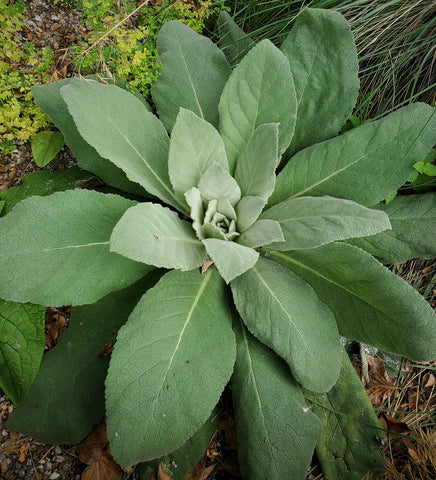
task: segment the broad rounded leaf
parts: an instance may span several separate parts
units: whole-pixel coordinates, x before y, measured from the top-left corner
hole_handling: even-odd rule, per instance
[[[45,308],[37,305],[27,304],[22,304],[0,300],[0,386],[16,406],[20,404],[28,392],[38,371],[44,350],[45,340],[44,330],[45,320]]]
[[[436,243],[435,239],[436,225],[436,193],[429,193],[425,194],[398,196],[391,203],[377,205],[376,208],[388,214],[393,229],[369,237],[350,240],[351,243],[382,259],[388,263],[395,264],[411,259],[436,258]]]
[[[260,197],[247,196],[249,197],[242,197],[236,206],[237,224],[239,232],[243,232],[249,228],[257,220],[263,209],[267,201]]]
[[[265,344],[271,348],[287,362],[294,376],[304,388],[320,392],[328,391],[339,376],[342,351],[339,336],[333,315],[327,307],[322,303],[309,285],[287,269],[276,263],[260,257],[255,266],[244,274],[232,281],[231,286],[236,308],[250,331]]]
[[[198,184],[198,188],[203,199],[208,200],[214,200],[227,199],[231,205],[235,205],[241,198],[241,190],[234,178],[229,173],[227,169],[225,169],[220,165],[215,162],[211,164],[204,174],[202,176]]]
[[[160,117],[168,131],[171,131],[181,107],[191,111],[208,122],[217,127],[219,122],[218,113],[218,104],[222,91],[231,71],[223,53],[219,49],[211,40],[198,34],[188,27],[178,21],[169,21],[160,30],[157,41],[157,48],[162,66],[161,75],[151,88],[152,96]]]
[[[287,154],[290,158],[298,150],[330,138],[336,135],[351,114],[357,99],[359,88],[357,52],[350,27],[346,19],[339,13],[332,10],[306,8],[298,15],[293,28],[283,43],[281,49],[288,59],[295,84],[298,108],[295,132]]]
[[[312,408],[314,413],[319,417],[323,424],[322,434],[316,445],[316,452],[325,476],[334,479],[362,480],[366,474],[375,470],[380,473],[383,469],[385,463],[380,448],[381,440],[385,439],[385,434],[376,415],[366,392],[347,355],[344,352],[340,377],[330,391],[322,395],[308,395],[313,399]]]
[[[183,270],[190,270],[202,265],[206,257],[205,249],[195,234],[191,224],[179,218],[177,214],[169,209],[158,204],[148,203],[141,203],[128,209],[114,228],[110,241],[110,249],[130,259],[159,267],[170,268],[175,268]]]
[[[292,377],[286,365],[274,353],[251,336],[243,325],[235,325],[237,333],[237,356],[234,373],[231,381],[233,402],[236,415],[239,463],[243,477],[252,480],[304,480],[312,457],[315,444],[321,434],[321,422],[305,407],[303,393]]]
[[[436,109],[422,103],[416,103],[402,108],[380,120],[362,125],[334,138],[307,148],[297,153],[278,175],[275,191],[268,201],[272,204],[305,195],[316,196],[330,195],[335,197],[349,199],[366,206],[376,205],[405,183],[413,172],[413,165],[424,158],[436,142]]]
[[[252,267],[257,261],[260,255],[252,248],[238,244],[232,241],[223,240],[214,238],[207,238],[202,241],[206,248],[207,253],[211,257],[223,279],[228,283],[232,280]]]
[[[32,153],[36,164],[40,167],[44,167],[57,155],[64,145],[64,139],[62,133],[54,131],[41,131],[32,138],[31,143]]]
[[[217,130],[213,126],[190,111],[185,109],[181,108],[179,113],[171,135],[168,163],[168,169],[171,182],[175,190],[184,194],[192,187],[196,187],[200,179],[211,164],[215,162],[220,165],[223,169],[228,171],[228,164],[223,141]]]
[[[83,81],[65,86],[61,88],[61,94],[66,103],[80,134],[102,157],[107,159],[123,170],[131,181],[138,183],[153,195],[183,211],[184,207],[174,193],[168,174],[168,162],[169,138],[162,123],[154,116],[136,96],[114,85],[105,85],[90,81]]]
[[[237,240],[238,243],[254,248],[260,247],[265,245],[269,245],[275,242],[284,242],[284,237],[279,222],[267,219],[258,220],[239,236]]]
[[[345,200],[327,196],[321,197],[300,197],[284,201],[272,207],[261,215],[261,219],[269,219],[277,221],[282,229],[285,241],[280,243],[271,244],[270,248],[285,251],[297,249],[313,248],[337,240],[368,236],[390,228],[390,223],[387,214],[378,210],[372,210],[349,200]]]
[[[145,291],[156,283],[160,273],[153,272],[133,285],[117,292],[113,292],[91,305],[81,306],[74,310],[68,328],[60,337],[56,346],[44,355],[40,370],[24,402],[17,408],[7,422],[9,428],[50,444],[79,443],[104,418],[104,386],[110,355],[110,347],[114,342],[117,331],[127,320],[128,316]]]
[[[225,286],[215,269],[211,268],[202,276],[198,271],[185,272],[173,271],[166,273],[156,286],[145,294],[131,315],[127,324],[120,330],[110,364],[106,385],[106,403],[108,419],[108,435],[112,453],[117,462],[123,465],[130,465],[160,457],[173,451],[183,444],[204,424],[218,400],[232,372],[236,354],[231,314],[227,304]]]
[[[83,168],[97,175],[107,183],[124,191],[145,196],[147,195],[142,187],[136,183],[129,181],[123,171],[113,164],[100,156],[93,147],[86,142],[79,133],[65,102],[60,93],[60,89],[64,86],[83,82],[83,78],[69,78],[62,80],[42,85],[32,87],[32,93],[38,106],[42,108],[49,116],[51,120],[62,133],[66,144],[71,150],[79,165]]]
[[[126,210],[136,203],[116,195],[107,195],[93,191],[77,189],[58,193],[45,197],[31,197],[21,202],[6,216],[0,219],[0,262],[3,268],[2,280],[0,284],[0,297],[8,300],[26,303],[27,302],[54,306],[93,303],[111,291],[121,289],[136,281],[150,270],[149,266],[137,263],[109,251],[109,241],[112,230]]]
[[[279,123],[279,156],[288,147],[294,131],[297,104],[294,84],[288,61],[282,52],[268,40],[263,40],[254,47],[250,51],[233,71],[224,89],[219,103],[220,121],[220,129],[226,148],[231,174],[233,172],[239,157],[247,144],[253,132],[258,126],[268,123]]]
[[[288,252],[268,251],[268,257],[295,271],[300,277],[309,282],[319,297],[333,312],[341,335],[375,346],[387,351],[396,353],[417,361],[430,361],[436,357],[436,317],[431,307],[419,293],[403,280],[391,272],[366,252],[354,246],[335,242],[313,249]]]

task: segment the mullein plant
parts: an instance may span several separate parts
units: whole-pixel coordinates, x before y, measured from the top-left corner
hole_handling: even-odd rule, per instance
[[[436,109],[421,103],[409,105],[381,119],[338,134],[352,112],[359,90],[357,55],[349,25],[338,12],[306,8],[279,49],[268,40],[252,43],[224,12],[220,17],[221,47],[175,20],[162,26],[157,42],[163,72],[151,89],[156,116],[144,99],[113,85],[77,77],[33,88],[34,98],[61,131],[80,165],[119,190],[109,194],[80,188],[23,200],[0,221],[2,276],[0,296],[7,301],[49,306],[75,305],[70,327],[61,337],[59,345],[46,355],[36,379],[16,400],[21,403],[9,421],[9,427],[51,443],[77,443],[106,415],[111,452],[122,466],[163,462],[176,478],[182,478],[200,457],[215,426],[219,398],[229,381],[236,418],[240,468],[244,479],[304,479],[315,448],[326,478],[360,479],[367,471],[384,467],[379,445],[385,436],[341,343],[341,335],[422,362],[436,357],[435,314],[424,298],[382,264],[436,255],[426,213],[435,206],[435,193],[398,197],[387,205],[382,201],[409,179],[415,163],[425,158],[436,141]],[[11,337],[9,362],[23,363],[27,326],[22,322],[19,341]],[[103,345],[118,332],[112,356],[99,355]],[[8,383],[10,392],[23,378],[18,375]]]

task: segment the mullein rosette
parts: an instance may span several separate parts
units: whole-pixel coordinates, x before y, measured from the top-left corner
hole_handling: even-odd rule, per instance
[[[70,79],[34,89],[35,98],[60,129],[81,166],[99,175],[109,184],[136,195],[152,195],[138,202],[116,194],[76,190],[25,200],[0,222],[0,237],[27,233],[14,254],[2,253],[8,273],[0,288],[0,295],[8,300],[49,305],[94,303],[114,291],[130,286],[154,267],[165,269],[156,285],[145,292],[118,333],[106,380],[106,408],[108,435],[113,456],[122,465],[188,455],[230,380],[238,432],[238,454],[244,479],[304,479],[315,446],[327,478],[360,478],[366,471],[383,466],[376,439],[382,437],[377,420],[341,345],[340,334],[416,360],[432,360],[436,355],[435,317],[430,307],[420,295],[381,263],[435,255],[435,247],[419,225],[435,200],[434,193],[397,199],[386,206],[382,201],[407,181],[417,161],[422,160],[436,142],[436,118],[433,107],[414,103],[378,120],[337,136],[355,106],[359,86],[357,56],[350,28],[342,16],[328,10],[304,9],[280,49],[266,39],[255,44],[224,14],[220,15],[221,48],[177,21],[166,23],[157,40],[163,73],[151,89],[157,117],[143,99],[114,85],[83,79]],[[37,223],[56,222],[57,232],[35,234],[35,212],[42,212]],[[23,281],[25,269],[37,269],[39,263],[49,273]],[[62,287],[58,269],[68,273],[68,283]],[[407,233],[412,221],[418,226],[413,237]]]

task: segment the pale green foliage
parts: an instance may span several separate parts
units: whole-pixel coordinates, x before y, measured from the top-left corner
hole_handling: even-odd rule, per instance
[[[35,93],[91,172],[104,175],[109,184],[153,195],[154,199],[127,200],[121,196],[76,190],[24,201],[0,222],[0,244],[12,240],[19,249],[0,253],[7,266],[0,293],[6,300],[31,300],[38,303],[90,303],[137,280],[154,266],[169,269],[153,288],[146,290],[119,333],[106,380],[106,409],[109,441],[114,458],[123,465],[156,460],[182,448],[206,422],[229,380],[236,410],[241,468],[246,479],[303,479],[321,431],[320,423],[304,404],[303,388],[325,393],[345,378],[340,334],[419,360],[436,357],[435,315],[421,296],[364,250],[346,243],[362,237],[382,240],[370,242],[372,254],[383,257],[383,235],[388,232],[408,245],[407,257],[431,251],[431,239],[420,233],[419,242],[407,241],[408,220],[389,222],[391,210],[376,204],[408,178],[418,157],[423,159],[436,141],[436,111],[423,103],[406,107],[383,119],[335,137],[356,100],[357,80],[355,49],[348,26],[339,14],[307,9],[280,50],[267,40],[234,53],[243,59],[232,69],[219,47],[178,22],[167,22],[157,40],[163,72],[152,91],[159,118],[137,97],[116,86],[78,79],[36,89]],[[370,445],[340,453],[354,456],[353,468],[360,476],[383,463],[370,433]],[[323,133],[314,128],[318,103],[324,102]],[[417,204],[410,216],[415,222],[435,198],[427,196],[423,206]],[[374,432],[375,414],[365,403],[362,419]],[[351,383],[355,397],[365,396],[362,386]],[[344,404],[337,404],[341,415],[355,414]],[[340,445],[347,441],[347,432],[336,431]],[[368,450],[375,460],[370,466],[364,458]],[[243,34],[234,26],[230,30],[235,38]],[[55,270],[58,265],[67,275],[67,281]],[[335,452],[324,450],[323,455],[331,459]],[[43,271],[37,278],[25,273]]]

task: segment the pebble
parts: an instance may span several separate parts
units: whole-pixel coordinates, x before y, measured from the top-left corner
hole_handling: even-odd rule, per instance
[[[54,459],[55,462],[59,463],[63,463],[65,461],[65,457],[61,455],[57,455]]]
[[[50,475],[49,479],[51,480],[55,480],[59,478],[60,477],[60,473],[56,472],[54,472]]]

